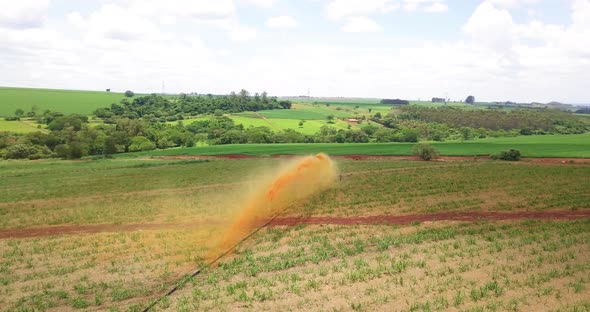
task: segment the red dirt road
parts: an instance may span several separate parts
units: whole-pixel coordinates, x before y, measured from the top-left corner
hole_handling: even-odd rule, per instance
[[[573,211],[569,210],[567,211],[532,211],[510,212],[490,212],[442,213],[414,215],[403,215],[399,216],[391,215],[372,216],[362,217],[285,217],[277,218],[270,223],[271,226],[292,226],[304,224],[324,224],[347,225],[386,224],[409,224],[414,222],[439,221],[467,221],[490,220],[521,220],[530,219],[553,220],[573,220],[590,218],[590,210],[585,210]]]
[[[284,155],[262,156],[256,156],[241,154],[225,154],[223,155],[187,155],[165,156],[156,156],[150,157],[147,159],[160,160],[174,160],[197,159],[240,159],[289,158],[298,157],[302,155]],[[522,158],[520,162],[513,162],[516,163],[556,164],[590,164],[590,158]],[[361,155],[334,155],[330,158],[338,159],[359,160],[367,161],[370,160],[403,160],[422,161],[416,156],[383,156]],[[489,156],[443,156],[433,161],[441,162],[464,161],[488,161],[490,160]]]
[[[529,219],[552,220],[573,220],[590,218],[590,209],[574,211],[532,211],[510,212],[479,212],[457,213],[447,213],[404,215],[399,216],[391,215],[359,217],[277,217],[268,226],[291,226],[307,224],[322,225],[320,224],[347,225],[397,224],[409,224],[414,222],[439,221],[467,221],[490,220],[522,220]],[[113,225],[104,224],[84,225],[70,225],[32,228],[0,230],[0,239],[44,237],[62,235],[74,235],[109,232],[131,232],[141,230],[150,230],[184,228],[193,228],[205,225],[202,223],[192,223],[183,225],[175,224],[135,224]]]

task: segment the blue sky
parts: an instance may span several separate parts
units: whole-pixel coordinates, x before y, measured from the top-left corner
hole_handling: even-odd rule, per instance
[[[590,0],[487,0],[483,1],[427,0],[165,0],[22,0],[3,3],[0,17],[0,85],[99,90],[107,88],[140,92],[159,92],[164,80],[167,92],[226,93],[244,88],[254,92],[266,91],[275,95],[301,95],[310,90],[312,96],[428,98],[444,96],[459,100],[472,93],[479,100],[589,103],[590,41]]]

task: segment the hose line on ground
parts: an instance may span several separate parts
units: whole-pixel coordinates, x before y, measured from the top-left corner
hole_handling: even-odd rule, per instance
[[[199,268],[190,275],[181,279],[177,284],[162,296],[157,299],[147,306],[143,311],[144,312],[150,311],[152,309],[165,298],[170,296],[183,286],[190,280],[200,274],[204,268],[211,266],[220,260],[249,238],[258,232],[263,228],[267,226],[279,216],[275,215],[266,222],[257,228],[239,241],[234,245],[225,251],[205,265]]]

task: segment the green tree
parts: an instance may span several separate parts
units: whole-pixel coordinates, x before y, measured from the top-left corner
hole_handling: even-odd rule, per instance
[[[140,151],[145,151],[154,150],[156,147],[156,145],[144,136],[137,136],[132,138],[131,143],[129,149],[131,152]]]
[[[9,146],[8,146],[5,151],[4,158],[9,159],[25,159],[37,153],[37,149],[33,146],[26,144],[17,144]]]
[[[126,97],[130,97],[128,98],[134,97],[135,93],[133,91],[127,90],[127,92],[126,90],[124,94],[125,96]]]
[[[334,119],[335,119],[334,115],[328,115],[326,118],[328,123],[332,124],[334,123]]]
[[[19,108],[15,111],[14,115],[19,118],[23,116],[25,112],[21,109]]]
[[[88,117],[75,114],[71,114],[73,115],[61,116],[57,117],[51,121],[48,125],[48,129],[52,131],[59,131],[63,130],[67,128],[71,128],[75,131],[80,131],[83,124],[88,122]]]

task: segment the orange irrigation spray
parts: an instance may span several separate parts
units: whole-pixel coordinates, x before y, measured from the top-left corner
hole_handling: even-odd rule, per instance
[[[214,259],[220,254],[234,246],[255,229],[267,223],[286,208],[301,200],[305,199],[317,192],[324,190],[334,182],[337,175],[337,170],[334,163],[327,155],[321,153],[313,156],[308,156],[291,162],[272,176],[272,179],[260,184],[237,213],[237,217],[233,221],[228,229],[223,235],[221,240],[217,247],[212,249],[207,258]]]
[[[335,165],[327,155],[321,153],[314,156],[309,156],[292,162],[286,165],[269,179],[264,179],[248,199],[240,210],[228,229],[224,234],[219,244],[209,252],[205,266],[211,266],[229,253],[242,241],[246,239],[268,224],[282,211],[293,204],[329,187],[336,180],[337,172]],[[184,278],[161,297],[151,302],[143,311],[149,311],[166,297],[171,295],[193,278],[202,272],[203,266]]]

